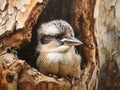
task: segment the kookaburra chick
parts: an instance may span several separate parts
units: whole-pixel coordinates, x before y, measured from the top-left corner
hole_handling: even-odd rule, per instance
[[[39,51],[40,55],[37,60],[37,65],[40,71],[41,72],[46,75],[52,74],[56,75],[60,77],[64,77],[69,76],[73,78],[80,78],[80,72],[81,74],[80,65],[80,57],[75,51],[75,47],[73,46],[77,46],[82,44],[82,42],[76,38],[75,38],[73,30],[70,24],[69,25],[66,21],[60,20],[54,20],[47,23],[42,24],[39,28],[38,31],[38,44],[36,50]]]

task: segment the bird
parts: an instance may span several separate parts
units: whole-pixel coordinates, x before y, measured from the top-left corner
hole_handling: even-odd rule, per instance
[[[80,64],[81,58],[81,57],[77,52],[76,54],[75,46],[82,45],[83,43],[75,37],[74,32],[72,27],[67,21],[63,20],[59,19],[61,20],[54,20],[47,22],[44,23],[40,25],[37,31],[37,37],[38,45],[36,47],[36,51],[40,52],[39,53],[39,56],[36,61],[37,66],[40,72],[46,75],[52,74],[57,76],[60,77],[65,77],[69,76],[70,78],[79,79],[81,74]]]

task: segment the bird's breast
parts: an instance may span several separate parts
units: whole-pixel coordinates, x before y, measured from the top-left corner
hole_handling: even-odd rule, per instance
[[[71,52],[66,52],[68,53],[48,53],[44,55],[45,54],[41,54],[41,57],[44,57],[44,59],[38,59],[43,61],[40,62],[44,62],[44,64],[42,63],[40,64],[40,68],[44,70],[45,72],[49,73],[53,73],[60,76],[65,76],[70,74],[74,71],[75,67],[74,68],[75,64],[75,60],[74,60],[76,57],[75,53]]]
[[[51,69],[49,70],[52,71],[62,76],[64,76],[70,73],[70,71],[71,73],[74,66],[74,59],[73,61],[74,56],[73,58],[74,54],[73,56],[71,52],[69,53],[63,53],[65,54],[61,53],[51,53],[47,55],[47,61],[49,64],[49,66],[47,66]]]

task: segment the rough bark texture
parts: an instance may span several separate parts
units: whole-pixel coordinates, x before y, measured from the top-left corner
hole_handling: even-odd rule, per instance
[[[50,0],[45,9],[44,8],[47,2],[47,0],[17,0],[19,1],[13,0],[0,0],[0,22],[0,55],[0,90],[97,90],[98,81],[99,61],[99,54],[96,33],[97,28],[96,28],[97,13],[99,12],[94,12],[96,7],[96,11],[97,10],[97,6],[99,3],[99,1],[93,0]],[[31,67],[35,61],[28,60],[32,57],[31,53],[36,43],[35,41],[36,29],[41,23],[47,21],[55,19],[63,19],[68,21],[73,27],[75,31],[76,36],[82,41],[85,42],[83,46],[77,48],[82,57],[82,64],[81,62],[82,73],[81,78],[78,85],[71,87],[71,83],[67,80],[63,78],[57,79],[43,75],[35,69]],[[32,42],[33,43],[30,43],[29,47],[26,46],[24,41],[29,41],[31,37],[31,32],[33,33]],[[26,51],[21,56],[21,52],[23,49],[26,50],[25,48],[32,48],[30,52]],[[22,45],[21,50],[18,50],[18,57],[16,54],[16,48],[19,48],[22,43]],[[34,26],[33,31],[32,30],[33,25],[35,24],[37,19],[38,19],[38,23]],[[18,58],[25,59],[26,61],[18,59]],[[44,9],[44,13],[41,13],[43,9]],[[28,59],[27,57],[27,53],[29,57]],[[94,13],[95,15],[96,17],[94,17]],[[33,45],[33,47],[30,46]],[[27,60],[28,64],[26,62]]]
[[[102,90],[119,90],[120,88],[120,0],[101,0],[100,4],[99,19],[99,23],[98,21],[99,27],[98,25],[99,31],[99,42],[101,57],[101,68],[99,82],[99,89]]]
[[[97,80],[98,76],[98,72],[99,60],[99,55],[97,41],[95,33],[96,32],[94,15],[95,7],[95,3],[97,3],[97,1],[93,0],[74,0],[71,6],[70,19],[70,21],[74,28],[76,33],[76,35],[79,39],[83,41],[84,45],[81,47],[77,49],[79,50],[82,57],[82,63],[83,73],[83,77],[85,76],[86,78],[82,78],[83,81],[82,82],[83,86],[87,88],[82,90],[97,90],[98,78]],[[97,13],[96,11],[95,13]]]
[[[22,41],[26,40],[30,40],[31,38],[31,33],[32,27],[30,26],[34,26],[33,25],[37,19],[37,18],[42,11],[44,7],[44,2],[41,0],[28,0],[26,1],[22,0],[18,1],[14,0],[0,0],[1,4],[0,19],[1,19],[0,26],[0,39],[1,37],[0,42],[1,47],[0,49],[5,47],[6,48],[8,46],[18,47]],[[2,7],[3,3],[4,1],[4,7]]]

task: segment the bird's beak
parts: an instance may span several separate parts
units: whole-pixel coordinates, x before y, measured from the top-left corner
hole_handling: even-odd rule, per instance
[[[65,38],[61,40],[62,43],[67,46],[78,46],[84,43],[81,42],[81,41],[74,37],[68,37],[70,38]]]

